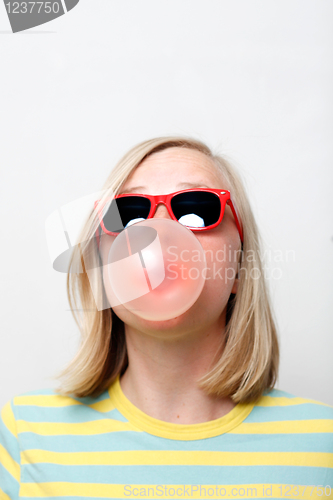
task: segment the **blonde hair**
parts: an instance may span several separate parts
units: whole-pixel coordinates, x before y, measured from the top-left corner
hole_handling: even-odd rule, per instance
[[[171,136],[152,139],[141,143],[131,149],[117,164],[108,177],[103,188],[105,192],[104,199],[111,193],[117,194],[121,186],[133,171],[147,156],[172,147],[182,147],[196,150],[210,158],[227,183],[243,227],[244,236],[242,265],[239,271],[239,286],[236,294],[231,294],[227,307],[227,315],[225,331],[221,338],[221,349],[216,358],[210,371],[198,381],[200,387],[208,394],[219,397],[231,397],[235,403],[255,401],[267,390],[273,388],[277,380],[279,357],[279,349],[276,330],[260,257],[260,240],[258,230],[242,181],[229,162],[222,156],[214,155],[208,147],[200,141],[185,137]],[[64,395],[74,395],[78,397],[99,395],[113,383],[118,375],[124,373],[128,364],[124,328],[124,324],[114,313],[110,306],[102,310],[97,309],[87,272],[90,267],[98,270],[95,286],[98,293],[105,297],[100,258],[94,235],[98,222],[96,213],[93,209],[82,229],[79,241],[86,243],[75,246],[70,262],[67,277],[67,291],[69,303],[75,320],[81,332],[81,344],[75,358],[55,377],[64,381],[56,391]],[[82,273],[69,272],[76,268],[78,261],[82,266]],[[256,271],[255,278],[252,270]]]

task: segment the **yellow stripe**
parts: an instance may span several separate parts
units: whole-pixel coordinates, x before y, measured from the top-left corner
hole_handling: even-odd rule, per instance
[[[20,480],[20,465],[15,461],[4,447],[3,447],[0,442],[0,448],[1,464],[14,479],[19,482]]]
[[[48,463],[64,465],[165,465],[188,465],[223,466],[249,466],[266,465],[289,466],[295,465],[300,466],[333,467],[333,453],[307,452],[220,452],[198,451],[128,451],[106,452],[57,452],[34,449],[22,451],[22,465],[38,463]]]
[[[256,406],[262,406],[266,407],[275,406],[288,406],[306,404],[314,404],[326,406],[333,408],[333,406],[313,400],[296,397],[292,398],[283,397],[263,396],[256,404]]]
[[[16,438],[17,438],[17,431],[15,417],[12,410],[11,403],[9,402],[4,405],[4,406],[1,412],[1,417],[6,427],[12,435]]]
[[[90,405],[82,403],[70,397],[58,395],[32,395],[30,396],[18,396],[14,398],[15,405],[20,406],[32,406],[52,408],[56,408],[79,405],[88,407],[104,413],[111,411],[116,408],[109,398],[107,398],[104,400],[94,403]]]
[[[333,420],[318,419],[316,420],[294,420],[253,423],[242,423],[236,428],[230,431],[231,434],[291,434],[314,433],[333,433]]]
[[[101,498],[155,498],[168,499],[172,498],[181,499],[187,498],[198,499],[209,498],[213,499],[230,498],[235,499],[272,497],[275,498],[288,498],[308,500],[313,500],[320,497],[326,499],[333,498],[333,491],[328,487],[321,490],[316,487],[300,485],[276,484],[264,484],[260,483],[256,484],[212,485],[200,485],[192,485],[172,484],[162,485],[130,484],[132,485],[118,484],[84,483],[48,482],[50,483],[23,483],[20,492],[20,497],[33,497],[76,496],[86,498],[100,497]]]
[[[11,500],[11,499],[2,489],[0,485],[0,496],[1,500]]]
[[[109,419],[102,419],[93,421],[73,423],[44,422],[40,423],[36,422],[29,422],[22,420],[17,420],[18,430],[19,433],[30,432],[40,435],[50,436],[63,435],[95,435],[112,432],[125,431],[140,431],[130,423]]]

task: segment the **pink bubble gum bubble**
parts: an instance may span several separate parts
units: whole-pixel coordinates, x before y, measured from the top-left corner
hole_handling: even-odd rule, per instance
[[[199,241],[191,231],[177,222],[167,219],[148,219],[128,227],[117,236],[111,246],[108,257],[108,272],[109,284],[119,303],[138,316],[147,320],[160,321],[174,318],[185,312],[195,303],[202,291],[205,282],[206,270],[205,253]]]

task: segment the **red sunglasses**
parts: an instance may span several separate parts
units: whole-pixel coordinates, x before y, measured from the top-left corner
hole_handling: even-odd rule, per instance
[[[99,206],[100,200],[95,201],[95,209],[98,213],[101,228],[104,233],[115,236],[119,234],[125,228],[137,222],[147,219],[152,218],[159,204],[165,205],[171,218],[193,231],[203,231],[212,229],[219,225],[222,221],[226,204],[230,205],[242,243],[243,243],[243,236],[242,227],[231,199],[229,191],[220,189],[198,188],[179,191],[165,195],[127,194],[118,195],[113,198],[103,217],[102,210],[103,206]],[[99,246],[99,230],[97,229],[96,234],[97,242]]]

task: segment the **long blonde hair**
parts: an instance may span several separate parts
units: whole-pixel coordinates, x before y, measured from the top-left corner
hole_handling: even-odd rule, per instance
[[[222,156],[213,154],[207,146],[200,141],[185,137],[171,136],[152,139],[141,143],[131,149],[118,163],[110,174],[103,187],[105,200],[110,192],[116,194],[135,168],[148,156],[171,147],[182,147],[196,150],[209,157],[226,181],[243,227],[244,236],[242,265],[239,272],[239,286],[236,294],[231,294],[227,307],[227,316],[223,347],[217,357],[211,370],[197,383],[208,394],[219,397],[231,397],[235,403],[255,401],[267,390],[274,387],[277,379],[279,358],[279,349],[276,329],[260,257],[260,240],[257,226],[242,181],[232,165]],[[67,278],[67,291],[69,303],[75,320],[81,332],[81,343],[75,358],[55,377],[64,381],[56,391],[64,395],[87,396],[98,396],[112,384],[118,375],[124,373],[128,364],[126,345],[123,322],[116,316],[110,306],[102,310],[97,309],[87,272],[90,267],[97,269],[95,288],[105,301],[105,294],[99,253],[94,236],[98,222],[96,212],[92,210],[82,229],[79,241],[86,243],[76,245],[70,261]],[[79,262],[82,266],[82,273],[70,272]]]

